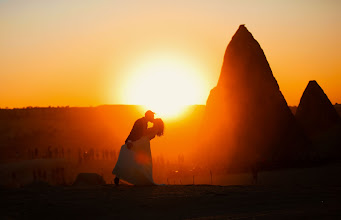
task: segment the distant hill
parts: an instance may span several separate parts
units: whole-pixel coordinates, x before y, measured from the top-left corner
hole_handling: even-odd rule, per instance
[[[339,116],[341,116],[341,104],[335,103],[337,104],[333,105],[337,112],[338,112]],[[297,110],[297,106],[289,106],[290,109],[295,116]]]
[[[0,149],[3,151],[0,155],[1,163],[16,158],[20,158],[25,159],[37,149],[39,157],[45,157],[49,148],[62,150],[66,152],[69,151],[76,155],[79,149],[85,150],[94,149],[98,150],[107,149],[118,151],[129,133],[136,119],[144,116],[144,112],[141,106],[131,105],[105,105],[96,107],[29,108],[19,109],[0,109]],[[152,143],[154,155],[164,154],[176,158],[178,154],[188,152],[197,146],[193,143],[205,108],[203,105],[195,105],[189,106],[185,113],[177,119],[171,120],[165,119],[165,135],[161,138],[155,138]]]

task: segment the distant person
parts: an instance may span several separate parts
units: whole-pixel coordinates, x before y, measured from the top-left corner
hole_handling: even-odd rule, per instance
[[[88,152],[86,151],[83,152],[83,157],[84,161],[87,161],[89,158]]]
[[[116,185],[119,185],[119,180],[120,178],[132,184],[137,185],[154,185],[152,174],[152,161],[150,145],[150,140],[158,136],[162,136],[164,131],[164,124],[162,119],[155,119],[152,116],[153,127],[141,130],[145,128],[142,126],[140,127],[141,131],[134,134],[133,132],[134,128],[128,137],[126,143],[121,148],[115,167],[112,172],[116,176],[114,181]],[[136,123],[135,122],[134,127],[135,127]],[[128,149],[128,144],[130,146]]]
[[[57,146],[54,151],[55,151],[54,154],[55,152],[55,156],[53,157],[58,158],[58,154],[59,154]]]
[[[99,160],[100,158],[99,152],[100,151],[96,150],[96,160]]]
[[[42,173],[42,178],[45,182],[47,179],[47,174],[45,170],[43,170]]]
[[[82,149],[80,148],[78,148],[78,162],[79,164],[82,163]]]
[[[62,185],[65,185],[66,184],[65,177],[65,170],[63,166],[62,168],[60,168],[61,182]]]
[[[90,148],[89,153],[89,159],[93,160],[94,158],[94,149],[92,148]]]
[[[257,184],[258,182],[258,176],[260,165],[259,160],[260,162],[260,158],[261,158],[259,154],[255,154],[254,156],[254,160],[256,160],[252,163],[251,168],[252,178],[253,184]]]
[[[36,172],[37,171],[33,170],[33,181],[36,182],[37,181],[37,177]]]
[[[253,165],[251,169],[252,175],[253,184],[257,184],[258,180],[258,174],[259,170],[257,165]]]
[[[70,158],[71,158],[71,152],[70,148],[67,148],[67,157]]]
[[[38,150],[39,149],[35,148],[34,155],[35,155],[35,159],[39,158],[38,157]]]
[[[16,172],[12,172],[11,175],[13,184],[15,184],[16,186],[17,181],[17,177]]]
[[[52,154],[53,154],[51,149],[51,145],[49,145],[48,148],[48,158],[52,158]]]

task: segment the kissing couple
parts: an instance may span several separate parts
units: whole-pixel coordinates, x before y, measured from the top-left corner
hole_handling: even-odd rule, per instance
[[[156,185],[153,180],[152,171],[152,158],[151,154],[150,141],[157,136],[162,136],[164,131],[164,124],[162,119],[158,118],[154,119],[154,112],[148,110],[145,114],[145,116],[137,120],[136,120],[130,133],[124,144],[121,147],[118,159],[112,173],[116,176],[114,180],[115,185],[119,185],[119,180],[121,179],[134,185]],[[154,123],[152,127],[148,128],[148,122]]]

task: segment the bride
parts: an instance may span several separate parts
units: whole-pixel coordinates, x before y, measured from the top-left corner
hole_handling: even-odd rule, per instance
[[[132,148],[128,149],[125,143],[121,148],[117,162],[112,172],[112,174],[116,175],[115,182],[118,186],[119,179],[124,180],[134,185],[154,185],[152,174],[152,159],[150,145],[150,140],[157,136],[162,136],[164,131],[164,124],[162,119],[158,118],[154,120],[153,127],[147,129],[147,133],[138,140],[134,142]]]

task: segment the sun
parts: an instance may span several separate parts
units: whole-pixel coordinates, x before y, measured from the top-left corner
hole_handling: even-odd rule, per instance
[[[155,117],[168,118],[173,118],[180,115],[185,111],[187,106],[189,105],[202,103],[205,98],[204,96],[205,84],[201,72],[194,67],[194,63],[188,60],[178,59],[175,57],[159,57],[155,56],[153,59],[143,60],[143,62],[135,67],[131,75],[125,84],[124,91],[126,101],[133,104],[138,104],[143,106],[144,110],[150,109],[156,113]]]

